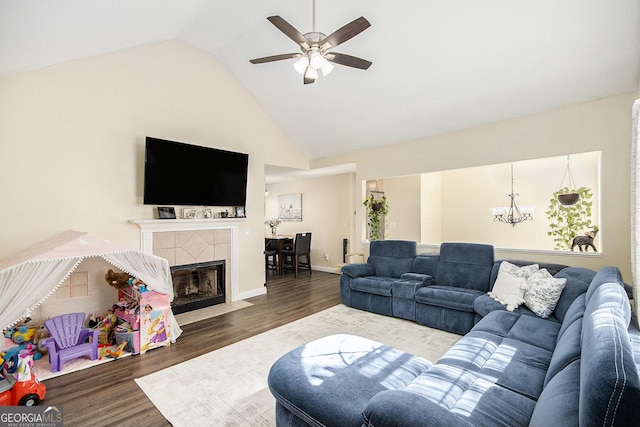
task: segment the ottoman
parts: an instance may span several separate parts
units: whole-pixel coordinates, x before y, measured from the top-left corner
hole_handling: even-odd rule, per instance
[[[431,367],[432,363],[425,359],[359,336],[340,334],[322,338],[288,352],[277,360],[271,368],[268,377],[269,388],[276,400],[276,426],[349,426],[360,427],[363,422],[363,411],[371,398],[381,391],[403,389],[416,377]]]

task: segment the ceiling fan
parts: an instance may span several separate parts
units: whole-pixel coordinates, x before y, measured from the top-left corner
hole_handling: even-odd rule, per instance
[[[277,15],[266,18],[282,32],[299,45],[302,53],[288,53],[249,60],[253,64],[258,64],[288,59],[299,58],[294,64],[294,68],[303,76],[304,85],[314,83],[320,70],[324,77],[333,70],[333,63],[364,70],[366,70],[372,65],[371,61],[345,54],[329,51],[354,37],[372,25],[363,17],[358,18],[337,30],[328,36],[316,30],[316,0],[313,0],[313,13],[312,32],[302,34],[284,19]]]

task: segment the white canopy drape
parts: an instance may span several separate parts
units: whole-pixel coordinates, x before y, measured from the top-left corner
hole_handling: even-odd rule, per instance
[[[100,257],[117,268],[143,281],[150,290],[169,295],[171,301],[174,297],[173,288],[168,260],[125,247],[85,232],[69,230],[33,246],[12,256],[0,260],[0,328],[4,329],[18,322],[29,315],[57,289],[85,258]],[[172,312],[170,318],[173,342],[182,332]],[[0,340],[0,350],[3,350],[4,340]]]

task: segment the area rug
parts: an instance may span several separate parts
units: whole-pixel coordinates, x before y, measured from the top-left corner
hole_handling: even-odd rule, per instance
[[[359,335],[435,361],[458,340],[461,336],[419,325],[413,322],[366,312],[339,305],[318,313],[163,370],[134,380],[163,415],[174,427],[199,425],[206,426],[275,426],[275,401],[268,389],[267,374],[272,364],[282,355],[299,346],[324,336],[340,333]]]

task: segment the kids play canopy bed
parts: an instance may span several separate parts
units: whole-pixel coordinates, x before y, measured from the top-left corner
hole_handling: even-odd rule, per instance
[[[86,258],[99,257],[122,271],[143,281],[149,289],[169,296],[171,302],[174,297],[170,268],[166,259],[123,246],[85,232],[69,230],[1,260],[0,262],[0,329],[10,327],[26,317],[49,297]],[[176,339],[182,332],[170,310],[168,321],[172,329],[172,342]],[[0,340],[0,351],[3,350],[4,340]]]

